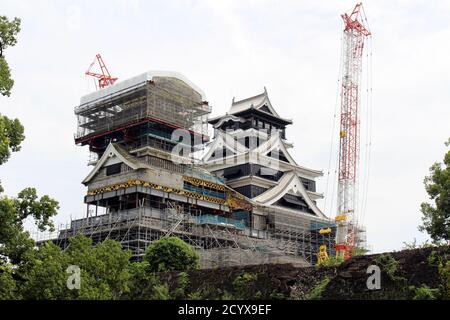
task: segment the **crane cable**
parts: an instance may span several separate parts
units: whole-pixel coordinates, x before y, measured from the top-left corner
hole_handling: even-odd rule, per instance
[[[362,182],[362,188],[361,197],[359,200],[359,209],[357,215],[357,224],[364,224],[365,215],[367,207],[368,190],[370,173],[371,143],[372,145],[372,107],[371,103],[372,95],[372,69],[371,65],[372,53],[372,47],[371,38],[369,38],[369,49],[366,55],[367,63],[368,67],[366,77],[366,106],[365,119],[366,121],[365,126],[366,130],[364,147],[364,158],[362,162],[364,165],[363,169],[364,171]]]
[[[367,101],[367,107],[368,119],[367,123],[368,131],[367,140],[368,138],[367,152],[366,175],[365,184],[364,188],[365,188],[364,202],[363,202],[361,222],[364,222],[365,217],[367,208],[368,196],[369,185],[370,177],[371,153],[372,149],[372,140],[373,118],[373,76],[372,72],[373,62],[373,54],[372,47],[373,49],[372,39],[372,35],[369,39],[368,67],[368,83],[367,94],[368,92]]]
[[[334,199],[334,192],[337,182],[336,176],[338,165],[334,166],[334,176],[331,195],[331,201],[328,201],[330,192],[328,192],[329,188],[330,176],[331,167],[333,152],[333,147],[335,136],[335,130],[337,117],[338,99],[340,95],[340,89],[342,72],[343,50],[343,40],[342,35],[343,23],[341,20],[341,27],[339,30],[340,47],[338,77],[337,84],[337,88],[335,98],[335,102],[333,118],[332,131],[331,129],[330,147],[328,165],[325,191],[324,202],[324,211],[327,216],[332,216],[333,203]],[[330,204],[328,209],[327,204]],[[338,155],[336,159],[339,159]],[[329,214],[326,213],[329,212]]]
[[[357,181],[357,185],[358,191],[361,184],[362,186],[361,193],[357,192],[358,199],[356,202],[358,205],[355,217],[356,221],[354,222],[359,226],[364,225],[365,216],[367,207],[368,190],[369,182],[372,135],[372,34],[368,38],[369,49],[366,54],[366,63],[368,67],[366,74],[366,101],[365,124],[366,130],[364,140],[365,140],[364,147],[364,156],[363,161],[359,163],[364,165],[364,167],[360,166],[363,170],[363,176],[362,183],[359,185],[359,178]],[[364,8],[362,6],[362,17],[369,32],[370,28]]]

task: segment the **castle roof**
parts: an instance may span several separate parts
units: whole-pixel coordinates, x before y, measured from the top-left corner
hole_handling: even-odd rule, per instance
[[[179,80],[183,82],[194,90],[200,95],[202,100],[206,102],[206,97],[203,91],[186,77],[180,73],[176,72],[168,71],[149,71],[139,75],[126,79],[117,82],[113,85],[106,87],[88,94],[81,97],[80,101],[80,105],[83,105],[102,100],[118,94],[126,92],[144,84],[145,83],[152,80],[156,77],[157,78],[174,78]]]
[[[214,123],[225,117],[236,116],[250,110],[255,110],[269,116],[277,118],[288,124],[292,124],[292,120],[283,118],[278,114],[270,102],[266,88],[264,88],[264,92],[260,94],[237,101],[233,98],[231,106],[228,112],[223,116],[214,117],[209,120],[210,123]]]

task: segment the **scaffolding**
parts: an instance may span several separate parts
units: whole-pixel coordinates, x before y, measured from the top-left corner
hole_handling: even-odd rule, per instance
[[[271,231],[269,234],[270,239],[277,245],[278,249],[283,251],[289,254],[302,256],[305,260],[311,264],[317,263],[317,256],[320,245],[326,245],[328,255],[335,255],[334,244],[336,226],[334,222],[314,220],[311,216],[311,219],[296,215],[281,214],[273,209],[269,209],[266,213],[268,214],[271,227]],[[321,234],[320,229],[329,228],[331,232]]]
[[[239,248],[238,242],[240,237],[246,237],[247,233],[231,224],[224,224],[203,219],[202,214],[196,215],[192,212],[186,212],[182,207],[167,201],[167,207],[163,209],[144,207],[142,203],[139,208],[108,213],[96,216],[90,216],[80,219],[72,220],[69,226],[63,227],[52,233],[37,233],[35,239],[39,244],[49,240],[64,249],[69,245],[69,238],[82,233],[92,239],[94,245],[108,239],[112,239],[120,242],[125,249],[131,250],[134,260],[140,260],[148,244],[155,240],[171,235],[177,236],[199,250],[229,247]],[[258,236],[262,238],[266,235],[259,231]]]
[[[75,142],[82,145],[89,144],[94,139],[119,131],[124,132],[139,125],[151,123],[146,133],[171,140],[172,131],[176,129],[188,130],[197,140],[196,144],[200,144],[209,139],[207,135],[207,116],[211,112],[211,108],[206,101],[202,101],[202,95],[182,80],[175,77],[152,76],[145,74],[122,84],[118,84],[82,98],[80,105],[75,108],[78,124],[77,132],[75,136]]]
[[[123,248],[131,251],[133,261],[141,260],[149,243],[164,237],[173,236],[179,237],[199,251],[203,267],[215,267],[276,262],[286,262],[304,265],[316,263],[319,246],[325,244],[329,254],[334,254],[333,247],[334,231],[327,235],[318,234],[319,229],[310,228],[303,222],[303,227],[291,227],[281,224],[267,230],[252,229],[248,227],[242,228],[239,224],[229,223],[233,219],[228,219],[226,224],[221,219],[214,220],[208,215],[202,215],[200,210],[186,211],[186,208],[168,200],[163,208],[145,207],[142,201],[138,208],[115,212],[111,211],[105,214],[72,220],[69,226],[59,228],[56,232],[44,234],[36,232],[35,239],[39,244],[50,240],[63,249],[67,248],[70,244],[69,238],[82,233],[93,240],[93,246],[107,239],[112,239],[121,243]]]

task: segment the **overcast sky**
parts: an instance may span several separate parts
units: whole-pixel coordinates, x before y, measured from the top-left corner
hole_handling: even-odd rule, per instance
[[[85,78],[84,73],[96,54],[101,53],[113,75],[123,79],[151,70],[171,70],[180,72],[202,88],[213,108],[212,116],[226,113],[233,97],[239,99],[261,93],[266,86],[271,102],[282,117],[293,119],[294,124],[287,129],[287,139],[294,143],[292,154],[299,164],[324,171],[325,175],[318,182],[318,191],[325,193],[330,152],[330,144],[338,84],[342,26],[340,14],[352,9],[355,1],[150,1],[30,1],[0,0],[0,15],[22,18],[22,27],[17,46],[7,50],[6,54],[15,82],[11,98],[0,97],[0,112],[10,117],[18,117],[25,126],[26,138],[21,152],[13,154],[9,162],[0,167],[0,176],[7,195],[14,195],[25,187],[35,186],[40,194],[48,194],[59,200],[61,208],[55,223],[66,223],[71,217],[81,217],[85,212],[83,199],[86,189],[80,182],[89,173],[87,149],[74,145],[73,135],[76,129],[76,120],[73,111],[81,96],[92,90],[92,82]],[[420,220],[420,203],[427,200],[422,181],[431,164],[442,159],[446,149],[444,143],[450,135],[450,1],[372,1],[363,2],[373,36],[372,80],[373,84],[371,165],[365,219],[368,242],[375,252],[401,249],[403,241],[411,242],[415,237],[421,242],[428,238],[417,230]],[[329,203],[337,201],[332,194],[332,175],[326,196]],[[328,204],[326,215],[336,215]]]

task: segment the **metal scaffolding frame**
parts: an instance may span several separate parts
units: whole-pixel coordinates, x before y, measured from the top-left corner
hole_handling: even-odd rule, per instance
[[[211,107],[201,99],[201,95],[179,79],[167,77],[154,77],[152,81],[147,81],[127,90],[117,92],[100,99],[87,102],[75,108],[75,113],[78,120],[78,129],[75,137],[78,144],[92,138],[116,130],[124,130],[132,126],[150,121],[163,124],[181,129],[189,130],[196,134],[207,136],[207,116],[211,111]]]
[[[333,249],[334,232],[327,235],[320,235],[319,231],[301,227],[289,227],[282,224],[268,230],[259,230],[247,228],[243,230],[239,230],[228,224],[224,225],[205,221],[198,212],[186,212],[182,207],[171,201],[166,201],[166,208],[160,208],[145,207],[143,201],[138,208],[116,212],[109,212],[101,215],[72,220],[70,226],[63,227],[52,233],[42,234],[36,234],[35,238],[39,245],[46,241],[51,241],[63,249],[70,245],[69,238],[81,234],[90,237],[95,245],[107,239],[112,239],[120,242],[124,249],[130,250],[134,261],[140,260],[149,244],[154,241],[171,235],[179,237],[199,251],[201,255],[210,258],[205,258],[208,266],[219,266],[247,264],[269,262],[267,256],[274,257],[287,256],[293,259],[301,259],[313,265],[317,260],[316,255],[321,244],[326,244],[330,255],[334,253]]]

